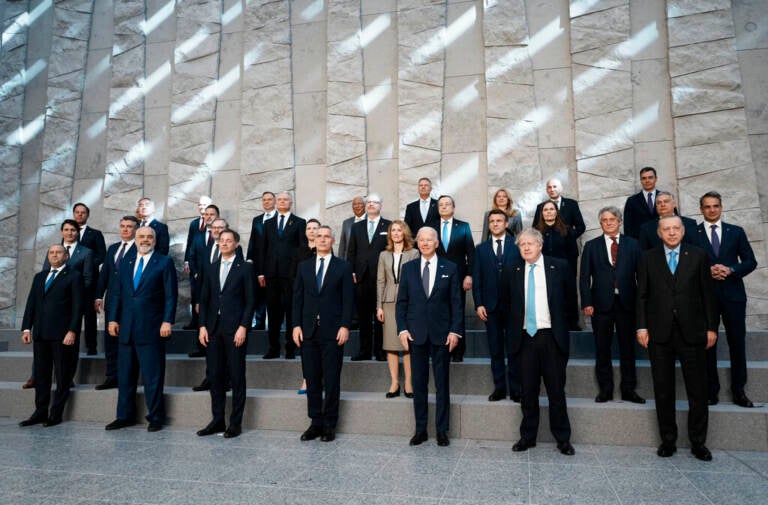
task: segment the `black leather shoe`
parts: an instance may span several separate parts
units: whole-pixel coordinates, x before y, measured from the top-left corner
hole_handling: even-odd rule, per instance
[[[369,354],[368,356],[360,354],[354,355],[356,356],[351,357],[351,361],[364,361],[371,360],[371,356]]]
[[[597,403],[604,403],[613,400],[613,394],[607,391],[600,391],[598,395],[596,396],[595,401]]]
[[[741,407],[746,408],[754,408],[754,404],[746,395],[742,392],[738,394],[734,394],[733,403]]]
[[[452,356],[451,361],[455,363],[458,363],[463,362],[464,359],[463,356]]]
[[[322,429],[320,426],[312,425],[301,435],[300,440],[303,441],[308,441],[316,439],[322,435]]]
[[[49,418],[48,421],[44,422],[43,425],[45,427],[52,427],[58,425],[62,423],[62,418]]]
[[[657,450],[657,456],[664,458],[670,457],[675,453],[677,449],[675,445],[662,443]]]
[[[321,440],[323,442],[330,442],[334,440],[335,440],[335,429],[330,427],[324,427],[322,431]]]
[[[521,439],[512,446],[512,451],[517,452],[522,452],[526,451],[530,448],[536,447],[536,440],[531,440]]]
[[[95,349],[88,349],[86,353],[87,356],[93,356],[97,355],[97,350]]]
[[[294,360],[296,356],[294,351],[289,351],[291,352],[286,351],[285,358],[287,360]]]
[[[712,461],[712,455],[710,451],[707,447],[703,445],[698,445],[700,446],[695,446],[691,447],[691,453],[698,459],[702,461]]]
[[[506,393],[503,392],[498,390],[495,390],[489,395],[488,400],[490,402],[494,402],[499,401],[506,398]]]
[[[510,396],[510,400],[511,400],[516,403],[520,403],[521,401],[521,395],[517,393],[511,393]]]
[[[193,358],[199,358],[207,356],[206,355],[206,351],[197,350],[192,352],[188,353],[188,357]]]
[[[569,442],[560,442],[556,445],[561,454],[568,456],[572,456],[575,454],[575,450],[571,443]]]
[[[276,359],[280,357],[280,356],[279,352],[275,351],[268,351],[265,355],[264,353],[263,359],[268,359],[266,360],[272,359]]]
[[[411,446],[417,446],[428,440],[428,433],[426,432],[416,432],[412,438],[410,439],[409,444]]]
[[[114,421],[105,426],[105,430],[109,431],[114,430],[121,429],[126,427],[133,426],[136,422],[123,419],[115,419]]]
[[[708,405],[713,406],[713,405],[717,405],[719,403],[719,399],[718,396],[710,396],[708,400]]]
[[[437,445],[443,447],[450,445],[449,438],[446,432],[437,432],[436,441],[437,439]]]
[[[31,426],[36,424],[40,424],[47,423],[48,419],[46,416],[36,416],[34,415],[29,418],[18,423],[20,427],[26,427]]]
[[[387,360],[386,355],[383,353],[379,354],[378,353],[375,357],[375,360],[379,362],[383,362]]]
[[[639,404],[645,404],[646,400],[638,395],[633,389],[632,391],[622,392],[621,399],[628,402]]]
[[[117,387],[118,387],[118,382],[116,378],[107,378],[103,383],[96,386],[95,385],[95,390],[104,390],[113,389]]]
[[[414,393],[412,392],[406,392],[408,391],[404,392],[404,396],[407,398],[412,399],[414,397]]]
[[[203,381],[198,385],[193,387],[192,390],[196,392],[206,391],[210,390],[210,383],[207,379],[203,379]]]
[[[159,431],[163,429],[163,425],[161,423],[155,422],[150,422],[147,427],[147,431],[150,432],[155,432]]]
[[[223,436],[225,438],[234,438],[240,435],[242,431],[241,426],[239,425],[234,425],[236,426],[231,426],[226,429]]]
[[[400,388],[398,385],[398,388],[393,392],[387,392],[386,394],[386,399],[398,397],[400,396]]]
[[[199,436],[206,436],[218,433],[224,432],[226,428],[223,422],[221,423],[217,423],[211,422],[204,428],[195,433]]]

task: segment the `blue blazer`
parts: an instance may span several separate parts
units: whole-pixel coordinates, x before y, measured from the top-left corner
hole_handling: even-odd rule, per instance
[[[58,274],[46,293],[44,286],[50,271],[46,270],[37,273],[33,279],[22,322],[22,330],[30,329],[34,340],[57,341],[62,341],[68,331],[72,331],[78,336],[80,332],[83,308],[84,291],[82,275],[76,270],[66,265]]]
[[[95,277],[96,275],[94,271],[97,267],[94,263],[93,251],[78,242],[67,261],[66,265],[74,270],[77,270],[81,274],[86,294],[95,287]],[[50,272],[50,265],[46,256],[43,265],[42,270],[46,272]]]
[[[315,269],[315,256],[303,261],[298,265],[293,290],[293,319],[302,329],[304,339],[319,338],[323,340],[335,340],[340,327],[350,328],[355,308],[354,303],[354,284],[352,274],[352,268],[349,262],[331,255],[327,265],[321,288],[318,292]]]
[[[169,231],[167,225],[154,219],[148,224],[155,232],[156,236],[155,251],[165,255],[169,255],[170,241]]]
[[[113,244],[108,248],[106,254],[102,269],[98,278],[96,290],[94,294],[94,300],[99,299],[103,299],[105,294],[110,288],[113,281],[118,278],[119,271],[116,267],[114,258],[123,242],[121,241]],[[136,246],[134,242],[124,253],[123,261],[131,258],[135,258],[136,254]]]
[[[624,235],[619,235],[617,262],[615,269],[611,264],[603,234],[585,243],[582,253],[580,277],[581,309],[591,306],[600,311],[608,310],[613,306],[615,286],[619,291],[619,298],[624,308],[634,310],[637,281],[636,273],[639,260],[642,252],[637,241]]]
[[[472,289],[475,308],[482,306],[489,312],[495,311],[500,304],[501,288],[501,273],[503,269],[521,261],[518,247],[514,243],[514,239],[507,234],[504,240],[503,251],[503,258],[500,271],[495,252],[495,240],[491,239],[480,244],[476,247],[473,263],[473,284]]]
[[[178,297],[175,265],[169,257],[155,252],[144,267],[140,282],[135,291],[133,285],[133,275],[135,263],[139,260],[138,255],[122,262],[118,278],[110,287],[108,294],[108,321],[120,322],[120,343],[151,344],[158,342],[160,327],[163,322],[174,323]]]
[[[221,332],[227,335],[233,335],[240,325],[250,329],[255,305],[255,287],[253,265],[247,262],[240,256],[235,256],[223,287],[220,284],[219,274],[221,259],[208,266],[203,282],[200,298],[200,310],[199,314],[200,326],[205,326],[211,333],[218,318],[218,327]]]
[[[184,261],[189,263],[190,259],[190,255],[194,246],[195,240],[197,236],[201,235],[205,236],[205,231],[201,232],[199,228],[202,217],[197,217],[191,221],[189,226],[187,239],[185,247]]]
[[[707,253],[709,265],[721,264],[732,268],[732,274],[722,281],[714,280],[712,282],[716,296],[724,300],[736,302],[746,302],[747,298],[743,278],[757,268],[756,258],[743,228],[721,221],[722,229],[718,231],[720,238],[720,246],[719,253],[716,257],[703,224],[699,224],[697,228],[697,245]]]
[[[473,268],[472,266],[475,249],[473,237],[468,223],[454,218],[452,222],[449,245],[447,250],[443,247],[442,240],[442,220],[438,221],[438,234],[439,246],[437,252],[438,255],[447,259],[457,266],[460,278],[460,285],[466,275],[471,275]]]
[[[420,268],[420,257],[402,265],[396,307],[396,318],[398,334],[406,330],[410,332],[415,344],[423,345],[428,341],[436,346],[444,345],[450,332],[463,336],[464,332],[464,310],[461,294],[461,281],[456,265],[442,257],[436,256],[437,260],[435,282],[429,297],[423,291]]]

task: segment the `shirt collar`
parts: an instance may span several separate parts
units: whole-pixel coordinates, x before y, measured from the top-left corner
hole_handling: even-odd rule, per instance
[[[679,243],[676,248],[672,249],[668,248],[666,244],[663,245],[663,246],[665,253],[665,255],[669,255],[671,253],[669,252],[675,251],[679,256],[681,246]]]
[[[544,264],[543,257],[544,257],[542,253],[537,260],[532,264],[534,264],[539,267],[543,268]],[[531,264],[526,262],[526,266],[528,266]]]
[[[713,223],[707,222],[709,221],[704,221],[704,226],[708,233],[711,232],[711,226],[715,225],[716,227],[717,225],[717,230],[720,231],[722,230],[722,221],[720,218],[719,220]]]

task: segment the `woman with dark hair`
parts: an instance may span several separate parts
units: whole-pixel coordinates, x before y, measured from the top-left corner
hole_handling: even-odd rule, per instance
[[[411,377],[410,354],[404,350],[398,337],[395,315],[395,308],[400,277],[401,268],[403,264],[419,257],[418,250],[414,248],[410,229],[404,221],[396,220],[390,224],[387,234],[387,248],[379,254],[377,277],[377,309],[376,316],[379,321],[383,323],[383,350],[387,352],[387,359],[391,380],[390,388],[386,394],[386,398],[392,398],[400,395],[399,375],[398,371],[399,359],[399,353],[403,351],[404,388],[406,397],[412,398],[413,392]]]
[[[307,247],[301,244],[297,253],[297,258],[296,265],[307,259],[313,258],[316,253],[315,240],[317,231],[321,224],[318,219],[312,218],[307,220],[306,224],[305,233],[308,243]],[[297,392],[299,394],[306,394],[307,388],[306,379],[303,379],[302,384]],[[298,350],[300,353],[300,348]]]
[[[495,192],[492,203],[491,210],[502,210],[508,217],[507,233],[514,238],[522,229],[522,220],[520,211],[514,207],[514,203],[509,193],[506,189],[502,188]],[[486,211],[483,221],[483,229],[481,235],[481,241],[487,241],[490,237],[490,232],[488,228],[488,217],[490,211]]]

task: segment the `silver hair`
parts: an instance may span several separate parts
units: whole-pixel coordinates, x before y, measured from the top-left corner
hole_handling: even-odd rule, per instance
[[[603,213],[608,212],[614,215],[619,221],[623,220],[622,212],[615,206],[608,206],[601,208],[598,214],[598,220],[599,222]]]
[[[519,233],[516,238],[515,243],[518,246],[523,237],[531,238],[540,245],[543,246],[543,236],[540,231],[534,228],[526,228]]]

